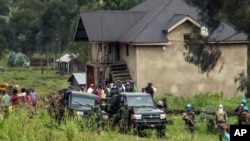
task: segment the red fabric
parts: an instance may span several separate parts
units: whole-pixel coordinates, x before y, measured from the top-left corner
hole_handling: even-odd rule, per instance
[[[27,94],[24,99],[25,99],[25,103],[30,104],[28,105],[33,105],[32,99],[30,94]]]
[[[13,95],[11,98],[12,105],[18,105],[18,96],[17,95]]]

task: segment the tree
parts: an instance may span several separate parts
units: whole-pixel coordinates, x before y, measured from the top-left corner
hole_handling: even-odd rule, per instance
[[[49,60],[48,62],[49,56],[49,52],[54,52],[55,55],[57,51],[60,54],[68,45],[73,35],[73,29],[72,24],[73,26],[73,20],[77,14],[76,15],[76,11],[75,4],[72,4],[72,1],[68,0],[53,0],[51,1],[46,3],[46,6],[44,11],[41,16],[40,21],[40,30],[38,35],[38,39],[43,48],[41,48],[41,52],[46,52],[47,64],[49,68]]]
[[[21,52],[25,54],[30,57],[31,57],[33,53],[37,52],[37,46],[38,46],[36,38],[37,35],[39,30],[39,22],[38,22],[43,8],[43,4],[39,1],[29,0],[21,2],[20,2],[16,8],[16,10],[12,12],[10,19],[10,23],[12,31],[13,31],[14,37],[15,40],[12,40],[16,43],[10,49],[14,51]]]
[[[4,57],[4,54],[7,49],[12,45],[12,34],[8,23],[6,19],[7,18],[1,17],[0,18],[0,28],[1,26],[0,31],[0,49],[1,47],[0,54],[0,58]]]
[[[131,8],[140,3],[141,0],[103,0],[104,6],[103,4],[103,9],[106,10],[127,10]]]
[[[8,5],[7,0],[0,0],[0,15],[4,15],[7,16],[9,12],[9,8]]]
[[[220,24],[218,24],[221,19],[224,19],[235,25],[235,27],[239,32],[243,32],[248,34],[248,39],[250,39],[250,34],[249,36],[250,30],[250,7],[250,1],[248,0],[185,0],[186,2],[192,6],[196,7],[201,10],[200,11],[199,15],[201,20],[206,22],[208,27],[212,32],[216,27]],[[239,83],[238,91],[246,92],[246,97],[250,97],[250,77],[246,76],[244,72],[238,74],[240,75],[236,77],[235,82],[235,83]],[[250,74],[250,62],[248,59],[247,70],[247,74]],[[250,51],[248,48],[248,56],[250,56]]]
[[[199,32],[200,31],[194,30],[192,36],[191,34],[190,39],[186,40],[184,46],[187,51],[187,52],[184,53],[184,57],[187,62],[195,65],[199,68],[202,73],[207,73],[208,76],[209,74],[209,72],[213,70],[217,63],[221,55],[221,51],[217,46],[210,44],[206,44],[207,40],[206,40],[207,38],[202,37]]]

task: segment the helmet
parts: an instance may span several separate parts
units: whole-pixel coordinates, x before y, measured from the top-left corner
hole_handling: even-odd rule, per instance
[[[220,103],[219,108],[223,108],[223,105],[221,104]]]
[[[243,111],[248,111],[248,107],[246,106],[244,106],[243,109]]]
[[[192,105],[191,104],[187,104],[186,107],[188,108],[192,108]]]
[[[246,105],[247,101],[246,99],[242,99],[241,102],[242,104]]]

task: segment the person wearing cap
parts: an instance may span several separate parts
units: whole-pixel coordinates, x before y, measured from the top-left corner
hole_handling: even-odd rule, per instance
[[[195,114],[192,109],[192,105],[191,104],[187,104],[186,106],[186,110],[182,115],[182,119],[184,120],[185,124],[185,128],[189,130],[191,132],[189,133],[194,133],[195,123]]]
[[[240,117],[241,125],[250,125],[250,113],[248,112],[248,108],[249,107],[245,106],[244,105],[243,110],[240,114]]]
[[[224,133],[224,127],[226,126],[227,120],[227,113],[223,110],[223,106],[221,103],[218,108],[218,111],[216,112],[215,119],[215,126],[219,134],[219,140],[222,141]]]
[[[240,105],[237,106],[234,111],[237,115],[238,119],[238,125],[241,125],[240,115],[243,110],[244,106],[246,106],[247,102],[247,100],[246,99],[242,99]]]

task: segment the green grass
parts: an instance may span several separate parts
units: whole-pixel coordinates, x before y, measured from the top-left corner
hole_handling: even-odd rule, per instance
[[[37,69],[35,69],[29,68],[31,69],[23,68],[8,68],[8,69],[4,71],[0,71],[0,83],[8,83],[11,85],[16,85],[16,84],[20,86],[20,88],[30,88],[35,87],[36,91],[41,95],[47,94],[51,92],[55,91],[63,87],[65,87],[69,86],[68,82],[67,81],[69,77],[69,75],[60,75],[55,73],[55,71],[50,71],[44,70],[43,74],[42,75],[41,70]]]
[[[96,130],[91,130],[87,128],[83,130],[79,130],[79,125],[73,120],[68,120],[65,125],[57,126],[54,120],[49,117],[47,111],[43,108],[41,108],[38,113],[39,114],[32,119],[27,118],[27,111],[21,110],[16,113],[12,113],[8,119],[0,120],[0,140],[9,141],[34,141],[38,140],[43,141],[115,141],[150,141],[152,140],[161,141],[165,140],[170,141],[213,141],[218,140],[218,136],[215,134],[208,134],[206,131],[206,122],[198,121],[199,117],[197,114],[197,127],[196,127],[194,139],[191,139],[191,135],[184,130],[184,123],[181,118],[181,114],[173,115],[168,115],[168,119],[173,121],[174,125],[167,125],[166,137],[159,138],[155,135],[155,131],[148,131],[148,136],[143,138],[133,134],[120,134],[115,129],[111,128],[99,134]],[[18,68],[10,68],[5,71],[0,71],[0,83],[8,83],[12,85],[17,84],[21,87],[30,88],[35,87],[39,95],[47,94],[57,90],[62,87],[68,86],[67,80],[69,76],[61,76],[52,71],[47,72],[46,69],[42,75],[41,70]],[[165,94],[163,97],[166,97],[169,105],[169,109],[185,109],[185,105],[188,103],[192,103],[195,109],[200,109],[205,110],[209,106],[216,108],[219,104],[223,104],[225,110],[232,111],[240,102],[243,97],[238,96],[231,98],[226,98],[221,94],[213,93],[205,93],[197,94],[193,97],[189,98],[176,97],[170,94]],[[236,117],[234,116],[229,118],[229,124],[234,124],[236,121]],[[156,97],[158,101],[161,97]]]

